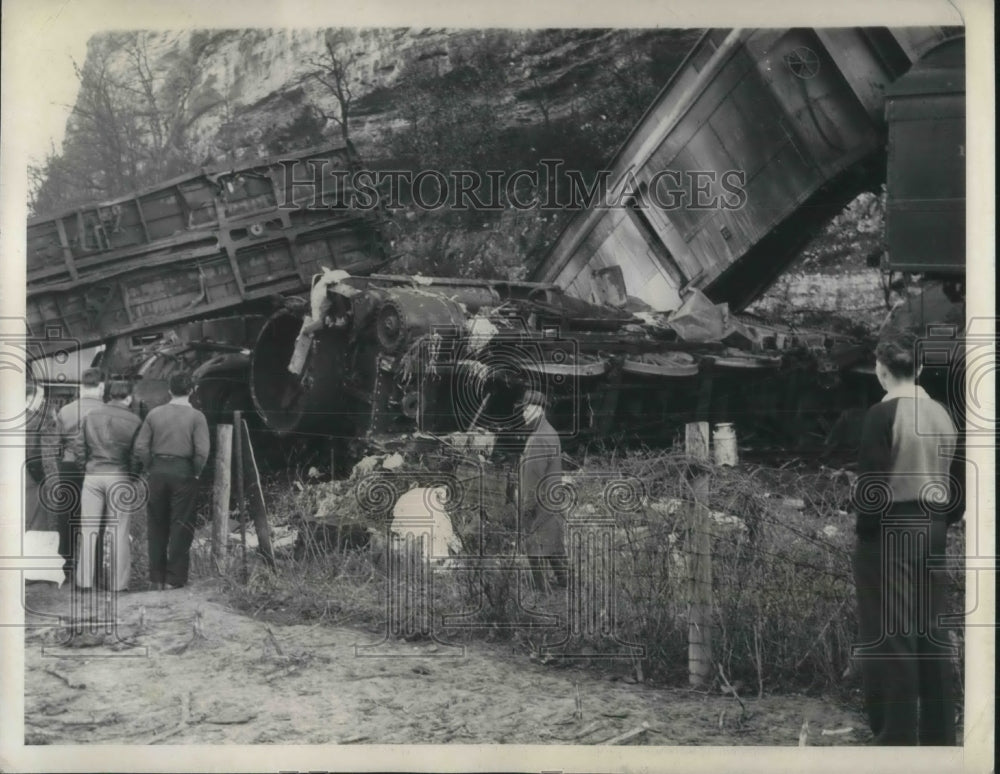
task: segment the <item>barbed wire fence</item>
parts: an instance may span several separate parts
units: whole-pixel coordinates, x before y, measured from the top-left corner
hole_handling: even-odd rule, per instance
[[[732,683],[759,695],[776,690],[838,690],[853,684],[857,671],[850,659],[851,644],[857,641],[856,603],[851,558],[855,540],[853,518],[849,513],[850,477],[842,470],[801,471],[750,466],[722,467],[707,465],[677,452],[617,458],[618,473],[640,479],[646,487],[644,507],[617,515],[615,551],[618,610],[616,626],[623,637],[646,646],[645,673],[678,684],[687,673],[688,617],[698,600],[692,582],[692,564],[700,559],[691,549],[696,543],[692,504],[698,499],[692,487],[691,465],[697,464],[699,475],[707,476],[712,578],[712,658]],[[964,600],[960,527],[949,536],[949,613],[962,613]],[[958,647],[956,685],[961,696],[962,630],[952,629],[948,635]],[[578,498],[583,503],[599,501],[582,476]]]
[[[696,527],[692,505],[699,497],[692,484],[697,475],[707,480],[705,508],[711,557],[710,631],[712,670],[701,690],[727,689],[727,683],[744,696],[791,691],[841,693],[861,686],[849,652],[857,639],[856,603],[851,558],[856,539],[850,507],[851,475],[843,470],[741,463],[733,468],[697,461],[681,451],[656,451],[591,455],[580,470],[565,477],[573,493],[568,533],[582,517],[612,525],[609,551],[584,551],[576,569],[580,577],[610,577],[607,588],[592,596],[602,608],[594,613],[613,628],[615,637],[583,635],[565,648],[600,656],[621,641],[641,646],[643,654],[631,660],[637,679],[677,685],[688,683],[690,622],[693,598],[692,553]],[[435,569],[433,605],[436,619],[461,617],[483,625],[445,635],[461,637],[522,636],[538,644],[535,632],[518,633],[518,626],[532,618],[520,608],[516,551],[517,509],[510,497],[511,472],[496,464],[463,462],[460,454],[450,472],[467,489],[446,508],[463,549],[447,568]],[[383,530],[356,512],[346,481],[304,488],[296,497],[300,513],[331,512],[340,526],[330,546],[320,537],[304,530],[301,561],[294,564],[296,591],[305,599],[320,578],[324,600],[313,605],[340,623],[380,610],[384,569],[378,566],[382,552],[349,545],[340,539],[353,524],[359,533]],[[962,526],[949,530],[949,614],[964,612]],[[638,482],[640,499],[626,508],[608,508],[607,487],[618,481]],[[435,479],[448,461],[425,455],[406,464],[411,486],[420,484],[415,465]],[[555,590],[532,601],[547,613],[568,614],[565,591]],[[955,662],[957,698],[962,698],[962,629],[951,629],[948,635],[959,648]],[[358,604],[338,615],[331,614],[348,596]],[[474,561],[483,554],[496,558],[489,566]],[[601,575],[610,555],[614,573]],[[392,481],[392,471],[369,473]]]

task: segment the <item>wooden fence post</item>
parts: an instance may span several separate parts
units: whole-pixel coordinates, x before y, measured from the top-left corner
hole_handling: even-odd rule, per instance
[[[696,468],[692,483],[694,501],[691,507],[691,535],[688,550],[688,567],[690,582],[690,600],[688,641],[689,683],[693,686],[705,686],[713,675],[712,645],[711,640],[712,608],[711,526],[708,502],[709,494],[709,476],[704,468],[709,458],[709,425],[706,421],[686,424],[686,450]]]
[[[221,569],[223,560],[227,553],[228,523],[231,493],[232,445],[233,426],[226,424],[218,424],[216,432],[216,450],[213,486],[212,517],[212,555],[217,571]]]
[[[236,504],[239,514],[240,522],[242,577],[244,583],[248,582],[248,572],[246,548],[246,507],[244,487],[243,450],[243,429],[242,412],[238,410],[234,412],[234,447],[236,482]]]
[[[250,437],[249,429],[246,421],[242,419],[241,434],[241,457],[243,468],[243,486],[246,496],[247,511],[254,524],[258,541],[258,549],[272,571],[277,568],[272,547],[265,503],[260,478]]]

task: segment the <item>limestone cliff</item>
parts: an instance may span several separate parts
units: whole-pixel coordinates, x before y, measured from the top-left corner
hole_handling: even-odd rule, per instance
[[[333,90],[313,76],[334,58],[345,65],[344,84],[351,96],[348,124],[351,138],[365,160],[384,160],[391,156],[391,142],[421,118],[414,94],[437,90],[463,99],[459,107],[488,104],[498,132],[518,128],[521,133],[571,117],[581,126],[589,122],[610,124],[602,151],[609,153],[683,58],[699,33],[695,30],[506,30],[380,29],[339,30],[285,29],[202,30],[111,33],[92,38],[81,72],[82,87],[76,114],[70,120],[62,155],[65,159],[83,153],[82,144],[93,141],[91,122],[103,105],[85,92],[98,90],[114,121],[128,125],[131,144],[161,146],[187,165],[258,157],[338,137],[339,104]]]

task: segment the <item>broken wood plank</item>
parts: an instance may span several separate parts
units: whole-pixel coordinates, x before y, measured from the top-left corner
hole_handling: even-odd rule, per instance
[[[74,680],[50,668],[43,668],[44,672],[57,678],[66,684],[70,688],[77,690],[81,690],[86,688],[86,684],[82,682]]]
[[[639,736],[647,731],[651,728],[648,722],[643,722],[641,725],[631,730],[600,743],[598,744],[611,745],[618,745]]]
[[[183,732],[189,728],[191,699],[190,693],[185,692],[181,697],[181,719],[177,726],[160,734],[156,735],[149,740],[146,744],[156,744]]]
[[[276,568],[261,480],[249,434],[249,429],[245,420],[241,420],[243,432],[239,434],[242,447],[242,460],[244,479],[247,485],[246,491],[247,509],[253,520],[258,540],[258,549],[268,565],[272,570]]]
[[[572,737],[574,740],[578,740],[595,732],[604,727],[604,724],[600,721],[594,721],[579,731]]]
[[[234,725],[245,724],[257,718],[257,713],[249,713],[241,714],[237,713],[228,715],[223,714],[215,717],[208,717],[204,718],[203,722],[214,725]]]

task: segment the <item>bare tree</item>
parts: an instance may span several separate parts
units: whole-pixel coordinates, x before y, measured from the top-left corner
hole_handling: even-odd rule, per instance
[[[218,107],[218,101],[206,103],[197,110],[192,110],[191,99],[202,74],[201,62],[214,48],[210,38],[199,37],[192,40],[190,55],[179,60],[163,75],[157,74],[150,63],[147,35],[141,33],[133,34],[124,51],[130,66],[130,77],[125,86],[133,95],[138,117],[145,135],[145,153],[149,176],[166,177],[179,171],[177,162],[187,162],[186,132],[200,116]]]
[[[314,109],[327,120],[331,120],[338,128],[352,163],[357,160],[357,153],[350,139],[349,124],[352,103],[354,96],[351,86],[351,71],[360,54],[352,47],[355,41],[355,34],[352,30],[333,29],[327,31],[324,42],[324,50],[321,55],[308,58],[306,62],[311,69],[307,77],[312,78],[327,88],[337,101],[337,111],[332,115],[322,111],[318,106]]]
[[[543,118],[543,125],[546,130],[551,129],[551,123],[550,118],[552,106],[552,102],[548,97],[544,87],[535,71],[529,70],[528,77],[532,85],[531,92],[531,99],[539,110]]]
[[[104,183],[98,187],[113,195],[135,186],[138,181],[140,162],[139,142],[141,133],[136,114],[129,102],[123,79],[114,74],[110,66],[110,58],[106,52],[95,57],[90,55],[82,66],[74,62],[74,68],[80,84],[77,99],[71,114],[71,129],[81,143],[89,146],[97,157],[94,167],[96,178]]]

